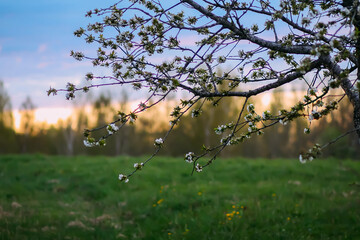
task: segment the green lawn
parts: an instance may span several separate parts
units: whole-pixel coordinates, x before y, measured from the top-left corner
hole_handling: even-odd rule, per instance
[[[18,155],[16,156],[0,156],[0,239],[185,239],[341,239],[360,239],[360,162],[329,160],[317,160],[303,166],[296,160],[283,160],[219,159],[201,173],[197,173],[191,176],[191,166],[179,158],[158,157],[131,178],[128,184],[117,181],[118,174],[129,172],[134,162],[140,162],[145,158],[121,157],[53,157],[38,155]]]

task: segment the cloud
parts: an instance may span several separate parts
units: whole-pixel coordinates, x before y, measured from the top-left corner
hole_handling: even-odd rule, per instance
[[[42,53],[46,51],[48,47],[47,44],[41,44],[40,46],[39,44],[37,51],[38,53]]]
[[[179,39],[180,45],[182,46],[189,47],[196,46],[196,42],[201,40],[200,36],[196,35],[188,35],[186,36],[181,36]]]
[[[39,69],[42,69],[47,67],[50,63],[48,62],[42,62],[36,65],[38,66],[35,66]]]
[[[19,64],[23,62],[23,58],[18,56],[19,57],[15,57],[15,62]]]

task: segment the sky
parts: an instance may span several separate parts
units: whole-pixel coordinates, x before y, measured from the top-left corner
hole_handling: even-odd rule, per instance
[[[82,26],[86,26],[90,20],[85,17],[86,11],[96,8],[106,7],[111,5],[112,1],[86,0],[9,0],[0,0],[0,78],[4,83],[7,91],[11,97],[12,105],[12,109],[18,109],[25,100],[27,96],[30,96],[33,102],[38,108],[61,107],[72,104],[65,100],[64,95],[52,96],[48,97],[46,92],[50,87],[61,88],[65,86],[67,82],[72,82],[77,83],[83,81],[85,74],[91,70],[91,63],[79,62],[70,57],[70,50],[82,50],[86,46],[85,42],[81,39],[74,36],[72,32]]]
[[[57,88],[64,88],[68,82],[77,84],[84,81],[84,75],[88,72],[93,71],[92,63],[88,61],[78,62],[70,56],[70,50],[90,52],[91,47],[82,38],[74,37],[73,32],[80,27],[86,27],[91,20],[85,17],[86,12],[95,8],[107,7],[115,2],[111,0],[39,0],[0,0],[0,80],[5,83],[5,87],[10,97],[16,120],[19,122],[20,115],[17,111],[28,95],[38,110],[36,115],[38,120],[55,123],[60,116],[66,119],[72,112],[64,109],[75,105],[65,99],[65,93],[60,93],[56,96],[47,96],[46,92],[50,87]],[[192,37],[192,44],[196,39]]]

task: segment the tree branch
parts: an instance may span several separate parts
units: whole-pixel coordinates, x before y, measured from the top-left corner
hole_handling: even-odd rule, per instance
[[[192,0],[181,0],[186,3],[187,3],[200,12],[209,18],[213,20],[221,25],[225,28],[231,30],[234,34],[239,36],[243,39],[249,40],[251,42],[258,45],[272,50],[279,51],[286,53],[297,54],[310,54],[313,48],[309,46],[285,46],[279,43],[268,41],[250,34],[247,29],[243,28],[241,25],[238,27],[233,23],[228,21],[226,18],[217,16]]]

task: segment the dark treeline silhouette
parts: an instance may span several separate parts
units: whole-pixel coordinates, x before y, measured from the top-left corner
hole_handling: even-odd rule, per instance
[[[36,107],[28,96],[20,107],[21,119],[20,123],[21,133],[15,132],[10,100],[2,82],[0,82],[0,154],[19,153],[39,153],[53,155],[106,155],[110,156],[121,155],[127,155],[136,156],[152,154],[155,148],[153,144],[154,139],[165,136],[169,124],[164,120],[167,116],[164,112],[160,113],[158,109],[150,109],[146,117],[137,119],[135,124],[126,124],[120,131],[109,138],[105,147],[86,148],[83,143],[83,129],[108,123],[115,118],[119,105],[122,111],[129,111],[130,109],[126,94],[122,93],[123,99],[118,103],[114,104],[111,94],[101,94],[97,98],[91,99],[92,107],[90,116],[85,110],[84,106],[74,106],[73,118],[61,121],[55,126],[48,127],[39,125],[34,122],[34,112]],[[222,153],[223,157],[239,156],[244,157],[279,158],[296,158],[300,152],[305,151],[315,142],[325,144],[345,132],[353,129],[351,104],[345,99],[339,104],[341,111],[334,112],[329,116],[318,121],[313,121],[310,126],[311,134],[304,134],[304,128],[310,125],[303,119],[297,119],[284,126],[279,124],[272,128],[266,129],[264,135],[253,137],[240,144],[226,149]],[[203,145],[208,146],[213,146],[219,143],[221,136],[215,134],[213,129],[222,124],[227,124],[230,118],[235,122],[242,102],[237,102],[230,99],[223,99],[216,108],[209,103],[205,103],[200,117],[194,118],[189,115],[184,116],[169,136],[160,154],[171,156],[183,156],[188,152],[200,153]],[[330,157],[359,159],[360,151],[355,134],[350,134],[324,150],[323,157]],[[272,93],[272,100],[267,109],[275,115],[280,108],[286,108],[283,103],[294,101],[300,97],[300,93],[293,91],[292,95],[295,99],[286,99],[285,92],[277,91]],[[167,101],[163,107],[168,112],[172,110],[171,103]],[[253,103],[257,106],[259,102],[255,99]],[[159,122],[162,113],[164,119]],[[105,132],[99,131],[99,136]],[[324,125],[322,121],[328,122]]]

